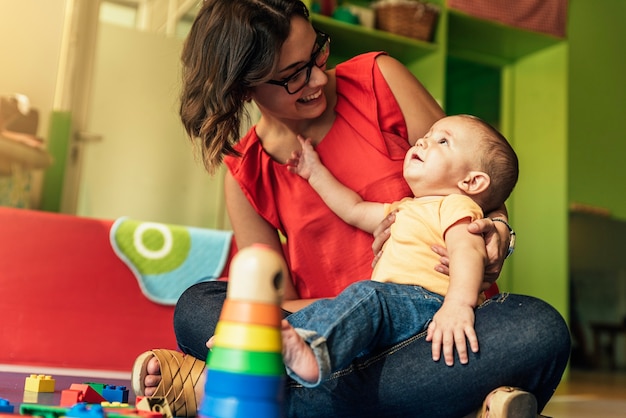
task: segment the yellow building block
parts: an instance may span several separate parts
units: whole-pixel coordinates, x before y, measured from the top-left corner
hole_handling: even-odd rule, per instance
[[[40,392],[53,393],[55,390],[55,381],[52,376],[46,375],[40,375],[32,374],[26,378],[24,389],[25,391],[36,392]]]

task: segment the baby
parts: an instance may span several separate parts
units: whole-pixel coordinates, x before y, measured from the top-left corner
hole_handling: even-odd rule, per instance
[[[446,364],[453,365],[455,348],[461,363],[468,363],[467,342],[473,353],[480,349],[474,327],[474,308],[484,300],[480,290],[487,258],[483,237],[467,232],[468,224],[503,205],[515,186],[518,176],[518,162],[516,154],[505,138],[486,122],[470,115],[457,115],[443,118],[435,123],[427,134],[408,150],[404,160],[403,175],[415,197],[392,203],[365,202],[358,194],[341,184],[323,165],[308,139],[299,138],[303,150],[293,154],[287,165],[289,170],[307,180],[329,207],[347,223],[372,233],[387,213],[397,211],[391,234],[375,267],[370,281],[361,281],[350,286],[334,299],[317,301],[304,314],[296,312],[283,322],[283,353],[288,375],[308,387],[316,386],[331,373],[348,365],[354,358],[377,348],[391,346],[427,329],[427,341],[432,341],[432,359],[439,361],[442,350]],[[432,268],[438,263],[438,255],[431,250],[432,245],[446,245],[449,259],[449,277]],[[295,330],[288,321],[305,325]]]

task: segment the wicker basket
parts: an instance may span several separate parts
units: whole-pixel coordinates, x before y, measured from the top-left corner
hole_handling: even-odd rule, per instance
[[[376,16],[376,25],[377,29],[404,36],[430,42],[432,39],[435,27],[437,22],[439,11],[437,7],[430,4],[415,0],[392,1],[386,0],[373,4]]]

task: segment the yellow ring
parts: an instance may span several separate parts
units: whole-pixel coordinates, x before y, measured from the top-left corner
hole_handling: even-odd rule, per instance
[[[230,322],[228,321],[219,321],[216,328],[215,335],[215,346],[227,347],[249,351],[270,352],[282,352],[282,343],[280,330],[278,328],[259,325]]]

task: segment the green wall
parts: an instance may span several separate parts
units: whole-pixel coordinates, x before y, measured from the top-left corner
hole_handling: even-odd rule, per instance
[[[604,0],[597,2],[586,0],[570,0],[568,26],[570,72],[568,85],[569,95],[569,201],[610,209],[615,218],[626,220],[626,190],[624,168],[624,160],[626,156],[626,137],[624,125],[626,118],[626,54],[624,44],[626,37],[626,0]]]
[[[583,244],[591,244],[592,237],[573,231],[573,243],[569,240],[570,229],[569,204],[575,202],[609,209],[614,222],[626,221],[626,199],[622,161],[626,155],[623,122],[626,116],[626,56],[624,52],[626,0],[604,0],[600,2],[585,0],[569,0],[567,39],[531,53],[512,57],[498,53],[498,40],[510,35],[516,37],[521,33],[511,32],[498,37],[483,34],[471,22],[456,16],[457,27],[465,29],[456,39],[452,30],[449,44],[455,53],[447,62],[445,106],[448,113],[474,113],[497,125],[512,142],[520,158],[521,179],[508,204],[512,221],[518,233],[518,245],[514,256],[506,262],[499,284],[504,290],[537,296],[551,303],[567,318],[569,314],[569,291],[570,269],[576,270],[576,248]],[[586,258],[601,261],[605,245],[617,247],[617,253],[623,253],[624,245],[598,233],[593,236],[599,245],[586,245],[587,250],[599,253]],[[599,261],[584,269],[603,269]]]
[[[518,231],[518,245],[508,267],[513,270],[512,279],[508,285],[513,292],[539,296],[554,306],[567,318],[569,309],[568,284],[568,216],[567,193],[568,166],[567,155],[568,142],[567,121],[567,80],[568,74],[567,63],[568,45],[564,42],[519,60],[509,71],[505,77],[509,80],[511,97],[504,101],[511,104],[505,112],[504,130],[512,140],[520,161],[520,178],[509,206],[514,224]]]
[[[452,57],[448,57],[446,67],[446,112],[451,115],[465,113],[469,113],[480,117],[499,129],[501,122],[501,68],[483,65]]]

